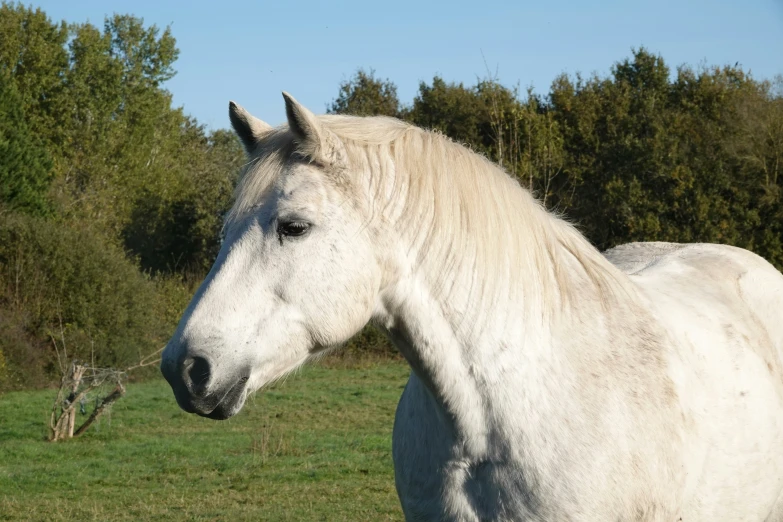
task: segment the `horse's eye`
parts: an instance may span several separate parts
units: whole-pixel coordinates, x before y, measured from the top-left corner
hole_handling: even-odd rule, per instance
[[[310,224],[302,221],[293,221],[289,222],[281,222],[278,226],[277,232],[280,237],[284,236],[289,237],[297,237],[302,236],[310,229]]]

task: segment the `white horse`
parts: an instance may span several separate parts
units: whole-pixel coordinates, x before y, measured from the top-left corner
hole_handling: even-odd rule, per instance
[[[386,331],[413,369],[397,410],[392,443],[397,489],[407,520],[654,521],[782,521],[783,513],[783,276],[768,263],[750,252],[726,246],[652,243],[621,246],[602,255],[570,225],[545,211],[531,195],[491,162],[444,137],[392,119],[314,115],[285,93],[288,124],[274,129],[232,103],[229,117],[250,158],[225,225],[226,238],[213,268],[191,302],[163,356],[162,369],[183,409],[220,420],[238,413],[249,394],[354,335],[370,320]]]

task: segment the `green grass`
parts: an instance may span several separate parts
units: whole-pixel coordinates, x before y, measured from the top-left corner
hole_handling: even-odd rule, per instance
[[[114,404],[112,412],[78,439],[57,443],[45,442],[45,426],[55,391],[14,392],[0,395],[0,520],[351,520],[402,520],[394,486],[391,441],[394,410],[408,374],[408,367],[398,362],[378,362],[361,369],[313,367],[255,396],[234,419],[218,422],[187,414],[179,409],[167,384],[161,379],[127,386],[127,395]]]

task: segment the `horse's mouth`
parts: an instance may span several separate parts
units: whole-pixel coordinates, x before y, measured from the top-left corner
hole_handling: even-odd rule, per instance
[[[230,418],[241,410],[244,404],[246,395],[245,390],[245,385],[248,381],[248,377],[243,377],[233,386],[229,389],[215,407],[210,412],[195,411],[198,415],[215,420],[224,420]]]
[[[243,407],[246,397],[246,387],[249,372],[239,379],[230,387],[211,391],[201,396],[195,393],[179,379],[171,378],[171,373],[163,372],[170,383],[178,404],[186,412],[217,420],[225,420],[239,412]]]

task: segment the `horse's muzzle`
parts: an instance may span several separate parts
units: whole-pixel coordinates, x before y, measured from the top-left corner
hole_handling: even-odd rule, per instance
[[[161,364],[161,371],[172,388],[178,405],[187,412],[214,419],[221,420],[229,418],[239,411],[244,404],[246,384],[249,376],[249,371],[242,372],[233,379],[229,380],[230,385],[214,386],[214,366],[204,357],[181,357],[175,360],[167,359],[164,354]]]

